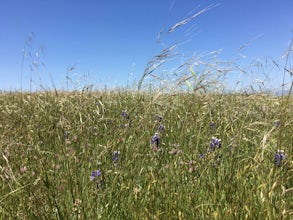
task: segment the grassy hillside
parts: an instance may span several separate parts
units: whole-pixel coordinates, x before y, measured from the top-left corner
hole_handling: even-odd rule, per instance
[[[208,94],[204,95],[119,92],[72,92],[68,93],[38,92],[34,93],[0,93],[0,219],[7,219],[293,219],[293,164],[292,160],[293,146],[293,97],[276,97],[262,94],[246,95],[237,94],[225,95]]]

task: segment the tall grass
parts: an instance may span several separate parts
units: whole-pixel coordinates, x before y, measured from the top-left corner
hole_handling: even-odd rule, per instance
[[[1,180],[0,219],[187,219],[291,219],[293,214],[292,199],[292,137],[293,123],[292,119],[293,101],[291,96],[284,109],[281,98],[263,94],[245,95],[216,95],[140,93],[121,91],[119,92],[54,92],[24,93],[22,99],[20,93],[4,93],[0,95],[1,109],[0,119]],[[274,162],[277,147],[284,151],[285,158],[278,166]],[[211,149],[210,143],[213,136],[221,140],[221,148]],[[94,170],[100,170],[102,174],[91,181],[90,176]],[[159,145],[149,143],[157,131],[159,139]],[[114,150],[120,152],[117,161],[112,160]],[[159,125],[164,126],[164,130],[159,130]],[[278,124],[281,117],[284,123]]]

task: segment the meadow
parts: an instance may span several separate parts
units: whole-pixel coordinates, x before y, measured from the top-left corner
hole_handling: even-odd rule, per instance
[[[52,91],[40,92],[4,92],[0,94],[0,219],[293,219],[293,163],[292,159],[293,147],[293,102],[292,95],[275,96],[262,93],[249,94],[185,93],[136,92],[124,91],[74,91],[68,92]]]

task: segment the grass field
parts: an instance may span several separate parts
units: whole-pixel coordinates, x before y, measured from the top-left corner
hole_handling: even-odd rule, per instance
[[[246,95],[242,94],[225,94],[227,95],[176,93],[172,94],[127,92],[122,91],[106,92],[47,92],[21,93],[13,92],[0,94],[1,115],[0,120],[0,219],[293,219],[293,164],[292,159],[293,147],[293,101],[292,96],[279,97],[263,94]]]

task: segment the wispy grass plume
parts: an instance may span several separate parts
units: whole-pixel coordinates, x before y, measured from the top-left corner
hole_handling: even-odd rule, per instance
[[[171,27],[168,31],[168,33],[172,33],[174,31],[178,28],[189,23],[191,21],[199,16],[212,9],[213,8],[218,6],[218,4],[213,4],[197,12],[191,16],[185,19],[178,22]]]

